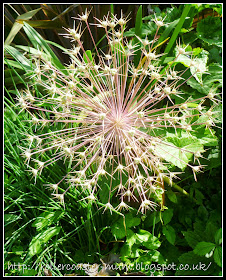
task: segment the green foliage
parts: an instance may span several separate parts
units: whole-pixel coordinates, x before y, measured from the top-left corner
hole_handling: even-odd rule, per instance
[[[220,276],[222,268],[221,179],[221,105],[216,107],[214,115],[216,127],[212,130],[204,125],[198,126],[191,132],[177,134],[173,131],[166,131],[164,141],[170,145],[166,152],[159,146],[157,150],[161,157],[172,164],[172,170],[185,169],[187,163],[194,158],[185,150],[202,153],[204,157],[199,160],[205,167],[205,172],[197,176],[198,182],[194,182],[193,175],[186,170],[177,183],[180,188],[190,193],[188,198],[178,189],[165,185],[165,206],[162,211],[150,212],[142,216],[133,210],[123,216],[115,211],[111,214],[96,209],[95,202],[89,208],[84,201],[78,201],[79,193],[74,190],[70,192],[65,209],[48,195],[43,184],[55,182],[63,172],[65,167],[60,163],[48,168],[41,183],[34,185],[27,174],[21,155],[20,147],[31,126],[23,122],[25,112],[18,113],[15,103],[15,96],[24,85],[27,71],[32,71],[33,67],[24,52],[34,55],[40,50],[44,50],[44,54],[59,69],[66,71],[61,61],[49,45],[66,50],[55,42],[44,40],[37,30],[25,21],[23,27],[29,46],[13,44],[20,26],[15,24],[6,42],[5,73],[5,107],[4,111],[5,193],[5,212],[4,216],[5,236],[5,276],[45,275],[43,267],[58,264],[98,263],[111,254],[116,254],[122,260],[115,265],[123,268],[119,270],[120,275],[133,272],[141,272],[147,275],[162,276],[192,276],[197,275]],[[196,29],[192,27],[192,19],[207,8],[222,14],[222,5],[195,4],[172,6],[165,9],[155,6],[152,7],[158,16],[165,17],[166,26],[160,28],[160,42],[164,42],[157,50],[164,48],[171,58],[163,61],[165,67],[172,62],[175,43],[180,39],[191,50],[196,53],[200,63],[207,71],[200,76],[195,76],[187,81],[187,86],[182,88],[185,100],[191,96],[198,98],[214,90],[220,92],[222,85],[222,66],[221,49],[222,43],[221,18],[210,16],[199,21]],[[140,6],[135,20],[135,27],[126,32],[128,37],[136,35],[141,38],[153,39],[156,27],[152,20],[155,16],[151,15],[142,18],[142,6]],[[84,275],[84,270],[60,270],[53,266],[51,273],[56,276],[73,273]],[[175,68],[183,71],[184,67],[190,63],[191,57],[181,56],[180,60],[174,62]],[[104,204],[109,185],[103,180],[101,180],[100,201]],[[15,263],[23,263],[27,268],[19,270],[11,265]],[[39,11],[34,10],[21,18],[26,20]],[[207,101],[204,105],[206,112],[212,107]],[[87,57],[92,60],[91,51],[86,51]],[[195,112],[197,104],[188,104]],[[175,152],[180,160],[175,162]],[[168,38],[168,45],[164,41]],[[181,147],[179,151],[174,147]],[[178,269],[174,269],[173,262]]]
[[[215,45],[219,47],[222,47],[222,30],[221,26],[222,26],[220,18],[217,18],[209,16],[206,18],[205,18],[198,23],[197,28],[197,34],[198,38],[202,40],[206,43],[210,45]],[[214,37],[211,35],[214,34]]]

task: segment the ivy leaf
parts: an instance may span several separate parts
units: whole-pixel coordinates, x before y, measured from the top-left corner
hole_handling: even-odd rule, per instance
[[[176,235],[175,231],[173,227],[169,225],[164,225],[162,229],[162,231],[169,243],[172,243],[170,244],[174,245],[176,239]]]
[[[194,251],[194,253],[200,256],[203,256],[209,253],[215,248],[215,244],[214,243],[202,241],[203,242],[200,242],[198,243],[193,251]]]

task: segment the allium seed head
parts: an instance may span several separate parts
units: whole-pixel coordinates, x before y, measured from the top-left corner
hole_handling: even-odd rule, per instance
[[[58,193],[58,185],[66,181],[70,185],[63,194],[52,194],[64,206],[65,193],[71,188],[82,189],[81,195],[87,194],[84,199],[98,204],[98,194],[102,191],[101,186],[106,179],[109,189],[108,202],[103,206],[104,210],[117,211],[129,210],[131,199],[139,203],[138,210],[144,214],[148,210],[155,210],[161,201],[153,202],[165,178],[171,183],[173,178],[170,166],[179,162],[181,166],[190,166],[196,180],[196,173],[200,171],[201,165],[192,167],[185,158],[200,157],[200,153],[178,147],[168,141],[165,137],[169,129],[179,135],[184,134],[192,136],[193,129],[199,125],[205,126],[209,130],[214,124],[213,108],[205,113],[202,106],[205,99],[214,104],[218,101],[217,94],[211,92],[203,98],[185,100],[178,89],[182,84],[183,75],[176,71],[174,62],[168,65],[167,71],[162,66],[159,57],[163,55],[154,51],[158,45],[157,34],[152,41],[139,38],[141,44],[135,44],[123,35],[128,20],[122,16],[118,19],[114,16],[106,16],[101,20],[97,19],[97,27],[104,28],[108,47],[105,53],[97,48],[90,30],[88,20],[89,13],[86,9],[84,14],[78,16],[79,24],[76,28],[64,28],[67,32],[64,36],[76,44],[68,51],[71,57],[70,63],[66,69],[58,69],[51,63],[38,56],[34,66],[34,77],[37,83],[34,88],[39,84],[46,90],[42,98],[36,97],[32,90],[22,93],[18,100],[18,105],[28,111],[34,130],[34,135],[27,136],[26,142],[29,147],[23,154],[27,163],[32,157],[31,172],[35,178],[48,165],[62,159],[70,167],[70,171],[57,183],[49,186]],[[82,25],[86,25],[96,51],[95,55],[88,55],[81,41],[82,33]],[[164,25],[163,20],[155,17],[157,31]],[[177,51],[179,55],[186,54],[185,48],[178,44]],[[138,49],[141,55],[139,64],[135,65],[134,56],[138,55]],[[46,153],[50,153],[50,158],[47,162],[41,157]],[[50,124],[47,131],[42,131],[46,124]],[[191,156],[178,157],[182,152]],[[36,161],[33,155],[39,156]],[[118,207],[114,206],[119,199]],[[118,24],[119,30],[114,30]]]

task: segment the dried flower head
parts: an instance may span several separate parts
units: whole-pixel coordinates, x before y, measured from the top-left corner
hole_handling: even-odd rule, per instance
[[[58,160],[66,160],[71,161],[71,171],[59,182],[49,185],[55,192],[54,197],[64,204],[66,192],[72,187],[80,187],[87,194],[86,199],[89,203],[97,200],[96,194],[101,187],[100,180],[109,180],[109,199],[103,210],[130,210],[130,200],[135,200],[140,205],[138,210],[143,213],[156,208],[158,204],[152,201],[153,197],[161,187],[166,177],[172,180],[175,175],[171,172],[167,163],[176,162],[181,165],[190,166],[196,179],[196,173],[200,171],[201,165],[193,166],[178,154],[182,153],[197,158],[201,155],[196,151],[178,147],[166,141],[160,132],[172,128],[177,133],[185,133],[189,135],[195,126],[204,124],[209,128],[214,125],[212,111],[207,111],[205,119],[202,105],[205,99],[209,98],[212,102],[218,102],[214,93],[210,93],[206,96],[193,100],[184,100],[179,88],[185,82],[183,75],[189,68],[182,72],[176,72],[173,62],[177,60],[180,55],[186,53],[184,48],[178,45],[178,53],[171,65],[163,69],[159,63],[162,54],[156,53],[157,39],[157,32],[153,41],[142,41],[140,63],[136,66],[130,56],[137,55],[137,47],[123,37],[127,18],[112,16],[107,16],[98,21],[97,26],[105,30],[109,48],[103,56],[97,48],[90,30],[88,20],[89,12],[85,11],[84,15],[77,17],[82,21],[77,27],[65,29],[67,33],[66,37],[71,39],[74,44],[68,53],[71,57],[71,63],[64,72],[40,55],[36,59],[35,65],[38,70],[33,75],[36,79],[36,83],[44,87],[46,93],[42,98],[33,95],[31,90],[22,94],[18,100],[21,107],[29,112],[34,128],[37,132],[27,137],[29,148],[24,153],[27,163],[31,162],[31,171],[35,178],[47,166]],[[86,25],[96,50],[96,56],[85,51],[81,39],[82,33],[82,24]],[[58,193],[58,187],[66,178],[70,185],[62,195]],[[43,133],[36,133],[49,124],[54,125],[51,132]],[[112,194],[118,195],[120,203],[117,207],[113,206]],[[52,151],[50,160],[45,161],[41,159],[43,154]],[[163,25],[163,21],[156,18],[157,30]],[[179,104],[175,102],[175,97],[179,98],[183,102]],[[191,77],[197,72],[192,72]]]

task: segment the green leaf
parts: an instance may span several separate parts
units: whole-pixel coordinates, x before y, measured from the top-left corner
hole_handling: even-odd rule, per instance
[[[211,89],[213,86],[217,88],[222,86],[222,66],[217,63],[213,63],[208,66],[208,74],[203,74],[202,78],[203,82],[202,84],[201,84],[193,78],[189,79],[187,82],[188,85],[197,90],[201,93],[206,94],[208,94]]]
[[[198,242],[202,240],[202,239],[196,232],[192,231],[184,231],[182,232],[185,238],[185,239],[190,247],[193,249],[195,248]]]
[[[32,240],[29,245],[29,247],[28,251],[30,256],[33,256],[39,254],[42,250],[42,246],[46,243],[54,236],[58,234],[61,228],[62,227],[51,227],[35,236]]]
[[[63,211],[57,210],[53,212],[51,211],[47,211],[43,213],[38,217],[36,219],[32,224],[33,227],[36,227],[36,230],[40,231],[41,230],[45,227],[50,225],[58,220],[59,220],[60,216],[62,216],[62,212]]]
[[[162,217],[164,224],[164,225],[168,224],[171,220],[173,216],[173,209],[171,208],[169,209],[167,209],[162,212]]]
[[[130,213],[129,213],[125,215],[125,221],[126,227],[130,228],[134,226],[138,226],[140,224],[141,220],[139,217],[135,217]]]
[[[61,21],[57,20],[18,20],[18,23],[24,24],[22,23],[26,22],[31,26],[36,28],[49,29],[57,29],[62,28],[62,24],[63,25]]]
[[[23,269],[22,272],[23,273],[22,276],[37,276],[38,272],[34,269],[28,268],[30,269]]]
[[[126,244],[128,244],[130,248],[135,244],[137,240],[137,236],[136,233],[135,233],[130,229],[128,229],[127,232]]]
[[[19,245],[17,246],[13,246],[12,248],[12,252],[17,255],[22,255],[24,250],[23,247],[24,246]]]
[[[203,84],[203,80],[202,79],[203,73],[207,71],[207,67],[208,55],[209,53],[207,51],[203,50],[197,55],[196,54],[194,61],[201,71],[197,73],[197,68],[195,67],[190,67],[191,74],[192,74],[197,81],[201,84]]]
[[[126,232],[125,229],[122,224],[121,221],[117,221],[119,222],[114,223],[111,228],[111,231],[113,235],[116,239],[122,239],[126,236]]]
[[[212,131],[204,126],[199,126],[201,127],[197,127],[196,129],[192,134],[198,139],[199,143],[205,146],[216,146],[218,143],[218,138],[214,135],[213,135]],[[201,122],[200,118],[197,122]]]
[[[176,203],[177,203],[177,195],[175,194],[176,193],[171,190],[167,190],[166,193],[167,196],[171,202]]]
[[[210,261],[203,256],[199,256],[195,254],[194,253],[192,250],[191,252],[185,253],[181,255],[178,259],[178,260],[180,263],[180,269],[177,270],[175,274],[176,276],[181,275],[190,275],[188,276],[197,275],[213,275],[210,273],[214,273],[216,271],[214,270],[216,267]]]
[[[139,241],[143,243],[143,242],[147,242],[148,240],[152,235],[150,232],[142,229],[139,230],[139,233],[136,234],[137,238],[138,236]]]
[[[202,241],[202,242],[197,243],[197,245],[196,245],[194,250],[193,250],[195,254],[200,255],[198,256],[203,256],[209,253],[211,253],[209,252],[215,248],[215,244],[214,243]]]
[[[171,163],[183,170],[186,168],[188,162],[192,159],[193,155],[193,153],[199,151],[199,152],[203,152],[203,146],[198,139],[188,135],[186,133],[179,137],[176,134],[168,133],[166,139],[166,141],[163,141],[156,146],[155,152],[166,161]]]
[[[222,243],[222,228],[221,228],[216,231],[218,232],[216,232],[214,237],[215,241],[216,244],[219,245]]]
[[[203,198],[204,200],[204,195],[197,189],[195,189],[195,197],[198,203],[198,204],[202,204]],[[199,207],[198,213],[201,211],[203,211],[203,209],[199,210],[201,209]],[[207,209],[204,210],[205,212],[206,215],[206,211],[205,210]]]
[[[14,23],[12,28],[11,28],[10,32],[7,37],[5,41],[5,45],[10,45],[13,40],[17,34],[23,26],[23,24],[19,21],[28,20],[34,16],[38,11],[42,9],[43,8],[37,8],[39,9],[32,10],[28,12],[18,16]]]
[[[9,224],[14,222],[18,220],[19,219],[21,219],[21,216],[20,215],[12,214],[6,213],[8,214],[4,214],[4,226],[10,225]]]
[[[142,19],[142,6],[141,4],[137,12],[135,24],[135,34],[139,37],[141,37]]]
[[[4,48],[17,62],[21,65],[22,69],[30,70],[31,68],[31,64],[29,60],[22,54],[21,55],[20,51],[13,47],[8,45],[7,44]]]
[[[52,61],[52,62],[57,68],[62,70],[63,69],[65,68],[61,63],[56,55],[51,48],[47,43],[35,29],[28,24],[29,23],[24,22],[24,30],[32,44],[33,44],[33,46],[39,50],[44,50],[45,53],[51,57]]]
[[[219,17],[215,17],[209,16],[200,21],[197,25],[197,34],[198,38],[211,45],[215,45],[219,47],[222,47],[222,25],[221,20]]]
[[[137,12],[135,24],[135,35],[139,37],[140,38],[141,38],[142,30],[141,32],[142,28],[142,6],[141,4]],[[138,49],[135,54],[135,56],[134,60],[135,66],[139,66],[138,65],[140,59],[141,51],[142,50]],[[137,38],[135,36],[135,43],[139,44],[139,45],[141,44]]]
[[[86,64],[90,62],[91,61],[92,62],[93,61],[92,52],[89,50],[88,50],[83,54],[83,58]]]
[[[214,251],[214,255],[213,256],[214,260],[218,266],[219,265],[221,268],[222,266],[222,247],[219,246],[218,245]]]
[[[165,30],[160,37],[158,41],[158,43],[160,43],[166,39],[169,35],[172,30],[176,27],[180,19],[177,19],[175,20],[169,24]]]
[[[141,220],[140,218],[136,217],[135,217],[130,213],[129,213],[125,215],[125,224],[124,222],[124,218],[122,217],[121,217],[112,225],[111,230],[112,234],[114,235],[116,239],[122,239],[128,234],[127,230],[132,227],[134,226],[138,226],[140,224]],[[126,225],[126,229],[125,227]]]
[[[169,225],[164,225],[162,229],[162,231],[169,243],[172,243],[170,244],[174,245],[176,238],[176,233],[173,227]]]
[[[161,245],[161,243],[158,238],[154,236],[148,231],[141,229],[140,229],[138,233],[136,234],[138,242],[140,243],[147,248],[151,250],[153,250],[159,248]]]
[[[180,32],[186,18],[191,7],[191,5],[190,4],[186,4],[185,6],[184,4],[184,9],[181,16],[179,21],[175,29],[167,46],[165,50],[165,55],[162,56],[161,61],[163,61],[167,55],[167,53],[169,53],[175,42],[178,36],[179,32]]]

